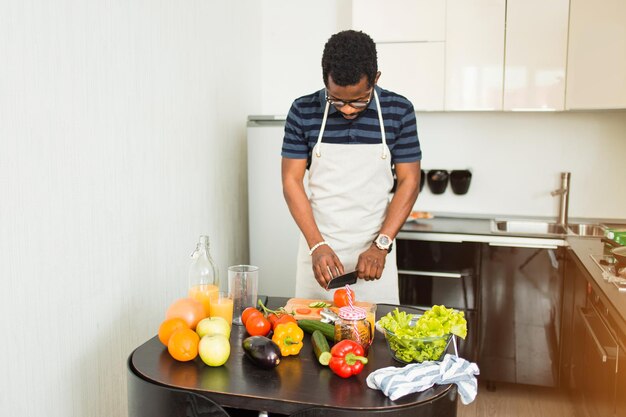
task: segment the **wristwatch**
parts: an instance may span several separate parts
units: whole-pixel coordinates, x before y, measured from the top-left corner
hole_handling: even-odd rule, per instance
[[[384,234],[379,234],[377,238],[376,238],[374,242],[378,248],[382,250],[386,250],[391,253],[392,245],[392,239],[388,236]]]

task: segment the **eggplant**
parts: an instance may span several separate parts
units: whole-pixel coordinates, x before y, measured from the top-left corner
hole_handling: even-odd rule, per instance
[[[250,336],[243,340],[242,345],[245,354],[255,365],[267,369],[275,368],[280,363],[281,357],[280,349],[277,344],[267,337],[261,336]]]

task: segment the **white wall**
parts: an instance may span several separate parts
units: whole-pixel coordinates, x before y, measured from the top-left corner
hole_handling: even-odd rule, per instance
[[[223,275],[227,265],[247,261],[247,235],[245,126],[246,116],[260,108],[260,7],[256,1],[157,1],[103,2],[95,0],[23,1],[0,3],[0,233],[0,373],[0,416],[126,416],[126,359],[133,349],[155,334],[169,303],[185,294],[189,256],[200,233],[209,233],[214,256]]]
[[[560,188],[560,172],[571,171],[571,190],[569,202],[569,217],[626,219],[626,176],[624,172],[624,161],[626,157],[626,111],[610,111],[541,113],[482,112],[478,113],[417,113],[418,132],[423,150],[423,169],[470,169],[474,175],[467,195],[454,195],[449,185],[445,194],[434,195],[425,187],[414,207],[419,210],[442,212],[556,217],[558,210],[558,197],[551,197],[550,191]]]

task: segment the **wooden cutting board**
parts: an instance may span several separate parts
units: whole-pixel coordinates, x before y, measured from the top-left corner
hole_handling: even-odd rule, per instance
[[[302,319],[319,320],[321,319],[320,312],[322,308],[313,308],[309,307],[310,304],[320,302],[324,302],[331,305],[330,309],[336,313],[338,313],[339,308],[332,304],[332,300],[328,300],[296,298],[290,298],[284,307],[287,312],[294,312],[294,317],[298,320]],[[354,302],[355,305],[366,309],[366,310],[373,306],[373,303],[361,302]]]

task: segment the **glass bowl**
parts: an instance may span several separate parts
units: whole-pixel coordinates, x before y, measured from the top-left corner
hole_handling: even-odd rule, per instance
[[[439,361],[443,359],[452,338],[452,334],[446,334],[441,336],[427,337],[414,337],[406,335],[398,336],[393,332],[384,328],[377,323],[377,328],[384,334],[390,354],[397,361],[405,364],[412,363],[418,363],[426,361]],[[419,316],[414,316],[411,320],[410,325],[414,326]]]

